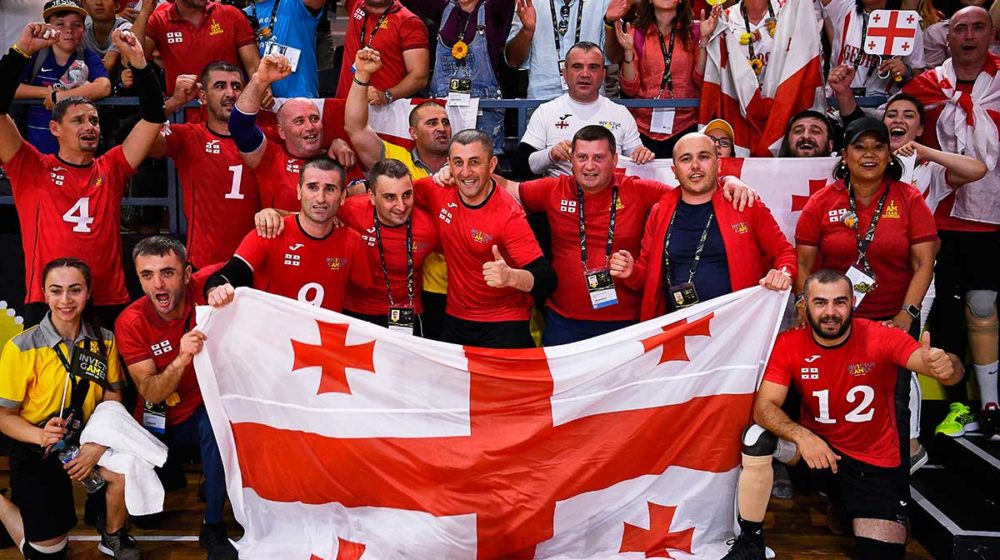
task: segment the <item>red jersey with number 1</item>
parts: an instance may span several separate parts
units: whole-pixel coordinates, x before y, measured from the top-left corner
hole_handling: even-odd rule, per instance
[[[337,312],[342,311],[345,295],[348,290],[369,289],[373,272],[364,243],[358,233],[347,227],[336,228],[324,238],[315,238],[306,233],[299,224],[296,215],[285,216],[283,233],[272,239],[263,239],[254,230],[247,234],[235,254],[247,263],[253,271],[253,288],[294,299]]]
[[[197,268],[228,260],[248,232],[254,229],[254,215],[261,207],[256,177],[244,163],[235,143],[230,136],[217,134],[210,130],[205,123],[170,125],[170,133],[166,138],[167,146],[166,155],[174,159],[183,191],[184,211],[187,222],[187,247],[189,261]]]
[[[297,193],[300,170],[305,161],[290,154],[283,145],[271,140],[265,140],[266,144],[265,151],[259,164],[253,171],[259,186],[262,207],[297,212],[301,210],[301,205]]]
[[[352,312],[369,315],[383,315],[388,313],[389,301],[385,286],[385,278],[380,260],[374,226],[374,209],[369,196],[355,196],[347,199],[336,214],[349,227],[359,232],[364,242],[375,273],[371,281],[372,287],[368,290],[351,290],[346,296],[344,307]],[[395,306],[408,305],[406,235],[406,225],[393,227],[381,225],[380,229],[386,268]],[[416,207],[411,211],[412,237],[412,253],[414,273],[414,311],[420,315],[423,310],[420,296],[422,288],[422,265],[427,255],[438,248],[438,234],[430,215]]]
[[[815,342],[809,325],[783,332],[777,339],[763,379],[782,386],[793,386],[802,397],[801,424],[825,440],[838,451],[871,465],[890,468],[900,465],[899,436],[896,424],[894,393],[897,376],[897,366],[903,367],[920,345],[903,330],[891,328],[866,319],[854,318],[850,337],[838,347],[824,347]]]
[[[46,264],[55,258],[71,256],[79,258],[89,265],[93,275],[93,302],[97,305],[114,305],[128,303],[130,299],[125,287],[121,243],[121,200],[127,180],[135,171],[125,157],[121,147],[117,146],[87,165],[81,166],[64,162],[55,155],[43,155],[25,140],[12,159],[4,166],[9,176],[21,227],[23,249],[26,257],[25,269],[26,303],[44,302],[41,274]]]

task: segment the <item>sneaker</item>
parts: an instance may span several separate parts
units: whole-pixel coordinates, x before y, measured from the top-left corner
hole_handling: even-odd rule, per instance
[[[935,434],[942,434],[951,437],[959,437],[970,431],[979,429],[979,425],[974,416],[970,408],[964,404],[957,402],[951,404],[949,413],[941,423],[935,428]]]
[[[1000,434],[1000,406],[996,403],[986,403],[986,405],[980,413],[981,425],[981,429],[985,437],[993,439],[997,439]]]
[[[793,487],[787,467],[783,464],[775,462],[773,464],[773,480],[771,496],[778,499],[792,499],[794,495]]]
[[[102,532],[100,541],[97,547],[99,551],[108,556],[112,556],[116,560],[141,560],[141,554],[137,547],[135,540],[128,533],[124,527],[113,533]]]
[[[928,454],[926,450],[922,445],[918,445],[918,449],[914,454],[910,456],[910,474],[911,476],[928,462]]]
[[[736,538],[726,542],[732,545],[728,552],[721,560],[766,560],[765,547],[762,540],[759,536],[755,538],[745,538],[745,534],[741,534]]]
[[[208,551],[208,560],[237,560],[238,556],[235,549],[227,537],[225,528],[222,523],[214,523],[212,524],[202,523],[199,539],[200,546]]]

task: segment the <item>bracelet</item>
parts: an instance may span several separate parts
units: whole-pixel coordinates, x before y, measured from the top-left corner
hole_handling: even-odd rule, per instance
[[[635,58],[634,56],[632,59],[627,59],[623,57],[622,62],[625,64],[630,64],[634,62]]]
[[[604,17],[603,20],[604,26],[608,28],[614,28],[614,24],[615,22],[610,20],[606,17]]]
[[[370,81],[368,82],[363,82],[361,81],[356,77],[351,76],[354,83],[359,85],[363,87],[369,87],[370,85]]]
[[[11,50],[21,55],[26,59],[30,59],[31,55],[25,51],[15,42],[11,47],[10,51]]]

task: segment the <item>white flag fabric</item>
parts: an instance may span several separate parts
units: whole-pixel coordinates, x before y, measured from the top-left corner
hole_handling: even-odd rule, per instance
[[[288,299],[241,287],[231,305],[218,309],[199,307],[197,328],[207,335],[206,347],[195,358],[196,370],[226,470],[228,493],[237,519],[247,531],[237,545],[242,559],[302,558],[314,560],[448,558],[720,558],[726,551],[725,539],[731,536],[741,431],[749,421],[753,395],[777,333],[788,295],[754,287],[588,341],[549,348],[494,350],[459,346],[412,337]]]

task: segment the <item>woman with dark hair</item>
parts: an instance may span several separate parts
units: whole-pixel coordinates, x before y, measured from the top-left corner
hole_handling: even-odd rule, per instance
[[[14,440],[10,460],[11,500],[0,496],[0,521],[27,557],[65,558],[67,553],[68,533],[77,523],[73,498],[72,480],[95,482],[94,471],[106,481],[107,512],[105,529],[98,547],[101,551],[118,559],[139,559],[140,555],[125,526],[124,476],[96,465],[107,448],[93,443],[79,445],[80,432],[99,402],[120,399],[119,391],[124,384],[114,335],[98,324],[91,299],[92,285],[91,271],[83,261],[73,258],[59,258],[44,266],[41,279],[49,311],[39,325],[28,329],[8,341],[0,358],[0,432]]]
[[[640,0],[636,8],[636,19],[634,25],[621,21],[615,23],[615,36],[624,54],[619,63],[621,89],[631,97],[649,99],[699,98],[707,55],[705,49],[697,47],[703,31],[714,29],[721,12],[721,5],[715,8],[708,19],[700,24],[692,20],[690,0]],[[686,133],[695,131],[697,126],[697,108],[636,108],[632,109],[644,144],[659,158],[671,158],[674,143]]]

